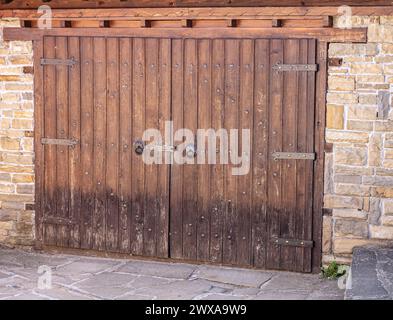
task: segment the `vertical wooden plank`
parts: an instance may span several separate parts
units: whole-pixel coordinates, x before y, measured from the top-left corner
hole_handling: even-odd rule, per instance
[[[312,271],[315,273],[319,272],[322,258],[322,247],[321,243],[322,239],[322,218],[323,196],[323,183],[324,161],[325,122],[326,102],[327,67],[327,42],[318,42],[317,47],[317,62],[319,66],[319,71],[316,77],[316,104],[315,129],[315,151],[317,154],[317,160],[314,165],[314,194],[313,217],[313,230],[312,230],[314,242],[315,243],[312,254]],[[314,103],[312,97],[310,97],[310,103]]]
[[[81,45],[81,134],[81,152],[82,174],[80,178],[82,190],[81,211],[81,227],[80,231],[81,243],[81,249],[92,249],[92,219],[94,207],[94,193],[95,189],[93,184],[94,168],[94,138],[93,134],[94,126],[94,87],[93,38],[87,37],[82,37],[80,41]]]
[[[120,170],[119,183],[120,193],[119,236],[120,252],[130,252],[130,228],[131,206],[131,193],[132,169],[131,165],[132,159],[132,103],[131,89],[132,81],[132,46],[131,39],[119,39],[120,43],[120,127]]]
[[[170,152],[166,152],[163,156],[165,160],[164,164],[158,166],[158,193],[157,197],[158,201],[157,237],[157,256],[161,258],[167,258],[169,254],[169,216],[170,212],[169,208],[170,178],[170,169],[169,164],[173,154]],[[160,39],[159,56],[159,99],[158,103],[159,107],[158,122],[160,132],[164,135],[166,123],[171,120],[171,64],[172,60],[171,41],[170,39]],[[165,144],[169,145],[173,145],[173,142],[170,138],[169,141],[165,141]]]
[[[321,242],[322,234],[322,203],[323,199],[324,153],[325,139],[324,135],[325,129],[325,104],[321,103],[322,111],[316,104],[316,73],[308,73],[307,78],[307,118],[307,152],[313,152],[322,153],[322,164],[319,157],[317,161],[317,166],[321,166],[321,172],[318,178],[319,189],[318,193],[319,201],[319,209],[320,215],[315,218],[316,222],[313,217],[313,203],[312,199],[316,198],[313,196],[314,176],[313,168],[314,163],[310,161],[306,163],[306,199],[307,199],[305,216],[304,237],[307,240],[313,240],[313,231],[314,226],[311,221],[319,223],[319,234],[315,239],[315,247],[319,249],[316,260],[317,261],[315,269],[313,271],[313,262],[312,249],[308,248],[304,248],[304,258],[303,267],[301,271],[306,272],[319,272],[321,264],[321,260],[322,246]],[[308,63],[313,64],[317,63],[317,41],[314,38],[308,41]],[[327,68],[327,45],[322,52],[322,58],[318,63],[323,67],[319,70],[324,70],[325,74],[325,80],[322,84],[324,92],[322,98],[323,102],[326,98]],[[314,134],[315,121],[319,122],[322,132],[320,135]],[[318,112],[318,117],[316,120],[316,112]]]
[[[183,256],[183,218],[182,214],[183,210],[183,174],[184,166],[174,162],[171,169],[171,175],[170,218],[170,257],[176,259],[181,259]],[[174,130],[175,131],[184,127],[184,108],[183,110],[184,92],[184,40],[174,39],[172,43],[172,118]],[[179,141],[175,141],[175,144],[179,144]]]
[[[119,173],[119,125],[120,121],[119,104],[119,40],[116,38],[107,38],[107,89],[108,93],[107,100],[107,119],[106,128],[107,132],[106,151],[106,197],[107,201],[106,218],[106,245],[107,251],[117,252],[119,245],[118,231],[119,225],[119,195],[118,191]]]
[[[195,260],[197,256],[197,230],[196,226],[197,222],[197,206],[198,196],[197,192],[198,180],[198,172],[196,164],[185,164],[183,170],[183,259]],[[184,128],[191,131],[195,134],[197,129],[198,105],[198,86],[197,81],[198,77],[197,54],[197,42],[193,39],[185,39],[184,44],[184,92],[187,93],[187,99],[184,99],[183,104]]]
[[[297,76],[298,78],[298,84],[297,95],[298,99],[297,118],[297,151],[302,153],[313,152],[313,149],[309,150],[307,142],[312,139],[309,135],[313,136],[313,119],[311,126],[311,133],[309,130],[310,126],[309,119],[314,117],[314,112],[312,107],[311,111],[307,102],[308,92],[307,80],[310,73],[304,72],[299,72]],[[311,225],[311,221],[305,221],[306,213],[308,203],[312,203],[312,196],[309,198],[307,190],[308,186],[306,170],[307,170],[311,167],[312,170],[312,161],[296,160],[296,174],[297,178],[296,185],[296,194],[297,200],[296,209],[295,232],[295,237],[298,239],[305,239],[305,228],[307,228],[306,223]],[[311,252],[310,249],[296,248],[295,257],[295,261],[296,271],[302,272],[304,268],[305,254],[307,250]],[[308,40],[304,39],[299,42],[299,64],[308,64]]]
[[[68,98],[69,94],[68,89],[68,66],[64,65],[58,65],[56,68],[56,108],[57,112],[56,117],[57,124],[56,125],[58,139],[69,139],[69,107]],[[67,219],[69,215],[69,157],[68,146],[57,146],[57,159],[56,163],[57,181],[56,189],[57,195],[57,211],[59,217]],[[56,37],[56,58],[59,59],[64,60],[68,58],[67,37]],[[65,225],[59,225],[57,228],[57,246],[62,247],[68,247],[69,233],[69,226]]]
[[[282,111],[283,77],[283,73],[271,70],[272,66],[283,61],[283,40],[275,40],[271,40],[270,51],[270,65],[269,67],[271,71],[270,82],[269,139],[269,149],[268,153],[269,157],[268,174],[268,207],[267,211],[268,229],[269,238],[267,246],[267,256],[266,267],[272,269],[280,269],[280,246],[271,243],[271,239],[280,236],[280,227],[279,223],[282,210],[282,193],[281,178],[282,170],[281,166],[282,162],[273,160],[271,156],[273,152],[282,152],[282,132],[283,128],[282,119]]]
[[[107,112],[107,75],[107,67],[106,38],[94,38],[93,42],[94,48],[94,134],[94,182],[95,198],[93,218],[93,248],[97,250],[106,250],[106,238],[105,233],[106,227],[105,223],[106,205],[106,177],[105,173],[106,169],[106,134]]]
[[[79,143],[74,148],[69,149],[70,193],[70,215],[75,224],[73,226],[70,232],[70,246],[73,248],[80,248],[80,226],[79,224],[81,212],[81,159],[81,144]],[[80,93],[81,85],[81,64],[77,63],[69,68],[69,92],[71,93],[69,96],[69,130],[70,138],[81,142],[81,91]],[[76,61],[80,61],[80,39],[77,37],[70,37],[68,40],[68,49],[69,59],[73,58]]]
[[[135,38],[133,41],[133,100],[132,118],[133,142],[141,139],[145,128],[145,97],[146,93],[145,88],[146,79],[145,66],[145,39]],[[132,166],[133,170],[132,187],[132,209],[131,232],[131,253],[135,255],[143,255],[143,232],[144,210],[144,188],[145,182],[144,165],[141,156],[139,156],[132,150]]]
[[[35,106],[34,108],[35,130],[34,140],[35,156],[35,188],[36,192],[35,199],[35,233],[36,237],[35,246],[37,249],[41,249],[43,244],[43,223],[42,219],[44,216],[44,194],[45,190],[44,181],[44,172],[45,160],[44,156],[45,152],[43,145],[41,143],[41,138],[45,136],[45,132],[44,121],[45,117],[44,100],[44,69],[39,60],[44,56],[43,40],[36,40],[33,42],[34,62],[34,102]]]
[[[297,152],[297,110],[298,84],[297,77],[300,72],[283,72],[284,79],[282,113],[282,148],[283,152]],[[282,173],[281,174],[282,196],[281,200],[283,209],[280,215],[280,237],[286,239],[296,239],[295,234],[295,219],[297,203],[296,165],[296,161],[292,160],[281,160]],[[289,39],[284,41],[284,57],[283,62],[286,64],[297,64],[299,59],[299,40],[295,39]],[[281,268],[285,270],[296,270],[295,259],[296,247],[282,246],[280,254]]]
[[[225,93],[225,128],[230,132],[231,130],[239,128],[239,87],[240,81],[239,77],[240,51],[240,40],[225,40],[225,58],[226,62],[225,67],[226,92]],[[226,189],[226,197],[227,203],[225,223],[224,242],[223,246],[224,250],[223,262],[229,264],[236,264],[237,257],[238,233],[238,220],[237,216],[238,204],[238,192],[237,177],[233,175],[232,170],[234,166],[230,163],[229,165],[226,165],[225,179]],[[235,151],[230,148],[229,155]]]
[[[156,239],[157,227],[156,223],[158,218],[157,211],[158,211],[157,188],[158,179],[157,178],[158,172],[156,164],[148,164],[145,168],[145,205],[144,228],[144,256],[156,256]],[[158,39],[146,39],[146,92],[148,93],[146,96],[146,129],[158,129],[158,81],[157,77],[158,73]]]
[[[217,163],[218,164],[211,166],[211,197],[210,199],[212,207],[210,221],[210,261],[217,263],[221,263],[223,258],[223,231],[224,217],[226,205],[224,195],[224,166],[221,162],[221,158],[217,156]],[[212,108],[211,112],[212,124],[212,128],[217,131],[224,128],[224,124],[225,114],[224,110],[225,100],[225,58],[223,54],[225,45],[223,40],[216,39],[212,41],[212,65],[211,69],[212,73]],[[217,139],[217,150],[223,142],[223,141]]]
[[[210,213],[212,209],[210,205],[210,169],[207,163],[208,159],[207,144],[206,136],[202,144],[206,147],[202,150],[198,148],[198,153],[205,152],[206,164],[198,164],[197,168],[198,172],[198,206],[197,229],[197,261],[209,261],[210,219]],[[204,129],[206,130],[211,128],[211,40],[198,40],[197,44],[198,70],[198,129]],[[202,143],[202,141],[198,141],[198,143]]]
[[[253,129],[252,165],[253,175],[252,236],[253,260],[254,266],[258,268],[265,268],[266,264],[266,247],[268,239],[267,234],[267,222],[266,218],[268,181],[267,177],[269,153],[268,146],[269,124],[269,113],[270,109],[269,98],[270,62],[270,40],[255,39],[254,96],[254,105],[253,116],[254,120]]]
[[[252,181],[251,157],[252,153],[253,110],[254,70],[254,40],[242,40],[240,47],[240,87],[239,110],[239,148],[238,153],[242,158],[242,162],[239,167],[243,166],[245,169],[248,165],[251,171],[245,172],[238,176],[238,208],[237,212],[238,226],[238,236],[237,263],[240,265],[251,265],[251,221]],[[242,130],[249,130],[250,139],[244,140]],[[244,143],[248,144],[247,147]]]
[[[44,218],[49,217],[54,217],[57,215],[56,186],[56,180],[57,174],[56,172],[57,150],[55,145],[48,145],[44,147],[45,149],[45,174],[44,183],[45,187],[44,210]],[[45,126],[45,137],[50,138],[55,138],[57,133],[56,98],[56,68],[52,65],[48,65],[44,67],[44,80]],[[46,223],[44,227],[44,243],[49,246],[56,245],[57,233],[57,227],[53,225]],[[44,57],[49,59],[56,57],[55,49],[56,39],[53,37],[44,37]]]

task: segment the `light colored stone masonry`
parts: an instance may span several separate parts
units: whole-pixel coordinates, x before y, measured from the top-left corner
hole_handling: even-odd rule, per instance
[[[34,213],[32,205],[34,201],[33,148],[33,140],[31,136],[33,128],[33,75],[24,73],[24,67],[32,66],[32,42],[4,42],[0,36],[0,244],[27,246],[31,245],[34,237]],[[13,20],[0,20],[0,28],[7,26],[19,26],[20,22]]]
[[[393,101],[393,17],[352,17],[353,27],[368,27],[368,44],[329,44],[329,58],[343,58],[342,67],[329,67],[327,102],[327,122],[326,139],[328,143],[333,143],[333,152],[326,155],[325,186],[325,208],[333,209],[331,216],[324,216],[323,241],[324,262],[335,260],[348,263],[354,246],[376,243],[389,243],[393,238],[393,108],[391,108]]]
[[[368,44],[330,44],[329,57],[343,58],[342,67],[329,67],[327,103],[327,123],[326,138],[328,143],[333,143],[333,152],[326,155],[325,192],[325,207],[332,209],[332,215],[324,215],[323,240],[324,262],[335,260],[348,263],[354,246],[372,243],[393,243],[393,112],[390,107],[393,101],[393,17],[353,17],[353,27],[369,27]],[[32,66],[32,50],[30,42],[4,42],[0,38],[0,239],[0,243],[14,245],[31,245],[34,237],[34,211],[30,211],[34,202],[33,141],[31,134],[33,127],[33,82],[32,75],[23,73],[23,67]],[[0,20],[0,26],[18,26],[19,22]]]

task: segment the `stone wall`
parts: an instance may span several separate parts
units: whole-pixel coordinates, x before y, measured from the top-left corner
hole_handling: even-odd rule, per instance
[[[372,243],[389,243],[393,238],[393,112],[391,108],[393,100],[393,17],[352,17],[353,27],[368,27],[368,44],[329,44],[329,58],[343,58],[341,67],[329,67],[327,103],[327,120],[326,141],[333,144],[333,152],[326,154],[325,193],[325,207],[330,209],[324,217],[323,243],[324,261],[336,260],[348,263],[354,246]]]
[[[0,244],[27,246],[31,245],[34,237],[34,193],[33,140],[32,136],[33,128],[33,77],[31,73],[32,59],[32,42],[4,42],[0,37]],[[13,20],[0,20],[0,28],[7,26],[19,26],[20,22]]]

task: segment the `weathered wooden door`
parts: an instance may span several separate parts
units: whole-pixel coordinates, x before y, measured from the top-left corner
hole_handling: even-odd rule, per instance
[[[36,68],[42,72],[41,83],[36,83],[37,94],[42,96],[42,110],[38,112],[37,147],[37,219],[39,234],[44,245],[129,253],[140,256],[167,257],[177,259],[308,272],[312,269],[313,231],[313,191],[315,148],[315,92],[317,65],[316,41],[307,39],[179,39],[68,37],[45,37],[41,50],[43,59],[36,57]],[[240,175],[233,175],[234,163],[200,164],[145,164],[136,149],[146,129],[157,129],[164,134],[166,121],[173,121],[173,130],[188,129],[196,133],[197,129],[238,130],[239,148],[227,150],[249,161],[250,170]],[[249,130],[251,138],[244,142],[242,129]],[[174,141],[172,152],[165,152],[164,157],[171,157],[178,141]],[[249,151],[244,147],[243,142],[250,145]]]
[[[131,253],[136,255],[168,257],[169,185],[169,169],[167,165],[145,165],[138,154],[134,153],[134,142],[141,139],[146,128],[163,129],[164,122],[170,118],[171,40],[161,39],[44,37],[43,58],[37,68],[43,68],[44,131],[39,134],[47,140],[40,140],[44,145],[43,157],[42,182],[42,221],[43,244],[57,246]]]
[[[172,114],[175,129],[188,128],[193,131],[200,129],[239,129],[239,150],[229,150],[250,161],[250,171],[243,175],[233,175],[234,164],[200,165],[173,165],[171,185],[171,257],[199,261],[208,261],[245,266],[303,271],[311,271],[313,182],[315,85],[316,57],[316,40],[234,40],[230,39],[200,40],[173,40],[172,46],[173,72]],[[251,129],[251,151],[247,151],[240,136],[241,129]]]

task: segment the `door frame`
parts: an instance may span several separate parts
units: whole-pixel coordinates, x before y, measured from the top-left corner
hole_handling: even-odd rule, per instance
[[[44,122],[43,95],[43,68],[40,63],[43,56],[43,36],[79,36],[120,37],[152,37],[185,38],[281,38],[289,39],[312,38],[317,39],[317,62],[319,69],[316,75],[316,101],[315,126],[314,130],[316,159],[314,166],[313,199],[313,234],[314,246],[312,252],[312,272],[319,273],[322,260],[322,230],[324,183],[324,164],[327,80],[327,59],[328,45],[330,41],[345,42],[365,42],[365,34],[363,29],[355,29],[351,30],[327,28],[311,28],[307,30],[299,28],[244,28],[212,29],[208,28],[201,30],[189,28],[153,29],[135,28],[120,28],[121,31],[109,28],[55,28],[50,30],[10,28],[4,28],[4,40],[33,40],[34,64],[34,100],[35,106],[34,113],[35,125],[34,136],[35,158],[35,236],[35,247],[39,249],[44,248],[43,242],[42,207],[44,162],[44,149],[41,143]]]

